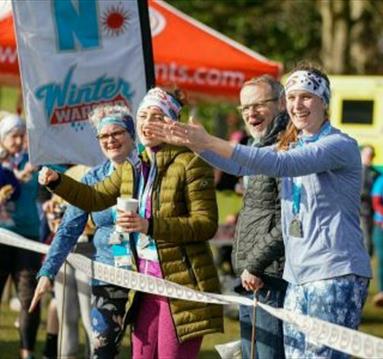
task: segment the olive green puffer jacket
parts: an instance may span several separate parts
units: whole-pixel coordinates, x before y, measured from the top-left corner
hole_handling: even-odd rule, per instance
[[[212,171],[210,167],[198,157],[185,148],[165,146],[155,153],[158,170],[152,193],[152,205],[153,237],[156,241],[161,268],[164,279],[204,292],[219,292],[219,282],[208,241],[215,234],[217,227],[217,209]],[[129,162],[125,163],[117,168],[111,176],[93,187],[78,183],[62,175],[60,184],[54,188],[54,192],[63,197],[69,202],[87,211],[96,211],[114,205],[118,196],[131,196],[134,188],[134,172]],[[179,341],[183,341],[207,334],[223,331],[223,315],[221,306],[209,304],[170,299],[170,306]]]

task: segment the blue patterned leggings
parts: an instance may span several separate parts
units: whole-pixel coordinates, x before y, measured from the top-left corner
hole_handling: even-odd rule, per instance
[[[91,317],[94,351],[92,359],[113,359],[119,354],[121,340],[125,330],[126,325],[125,318],[129,290],[112,285],[105,285],[103,286],[92,286],[92,290],[91,303],[92,307],[91,312]]]
[[[369,279],[353,275],[347,275],[345,276],[312,282],[300,285],[289,284],[286,295],[284,305],[285,309],[341,325],[352,329],[356,329],[360,323],[363,306],[367,295]],[[286,358],[320,358],[343,359],[349,358],[348,355],[324,346],[315,345],[307,341],[304,334],[299,331],[291,324],[284,322],[284,341]]]

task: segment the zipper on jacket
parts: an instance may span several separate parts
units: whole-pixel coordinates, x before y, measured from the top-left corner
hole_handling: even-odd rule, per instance
[[[160,201],[160,189],[161,185],[160,180],[160,175],[158,172],[153,182],[152,192],[151,196],[152,206],[151,212],[152,210],[152,218],[153,216],[157,216],[159,215]]]
[[[186,248],[183,246],[180,247],[182,254],[182,262],[184,262],[186,266],[193,283],[194,284],[198,286],[198,282],[194,272],[190,261],[187,255]]]

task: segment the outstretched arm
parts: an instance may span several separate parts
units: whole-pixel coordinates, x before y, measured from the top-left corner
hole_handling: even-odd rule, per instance
[[[147,134],[158,140],[175,145],[184,146],[188,147],[196,153],[207,162],[213,166],[233,175],[241,176],[251,174],[252,172],[231,159],[234,149],[234,145],[227,141],[214,136],[210,135],[200,123],[191,119],[188,125],[168,119],[161,123],[156,123],[148,124],[145,128]]]
[[[238,174],[241,170],[243,174],[262,174],[277,177],[296,177],[346,167],[359,167],[360,156],[356,142],[349,138],[338,133],[334,133],[316,142],[306,146],[296,148],[286,151],[276,151],[270,147],[264,147],[260,148],[241,145],[234,145],[229,142],[211,135],[204,129],[202,125],[193,121],[189,124],[185,124],[165,119],[164,123],[148,124],[148,131],[153,137],[172,144],[186,146],[202,156],[208,154],[210,163],[230,173]]]
[[[115,204],[119,195],[122,182],[122,174],[124,171],[124,177],[127,183],[131,183],[130,191],[133,196],[133,187],[135,174],[133,166],[127,161],[122,165],[118,166],[111,176],[107,177],[106,179],[91,186],[78,182],[62,174],[59,175],[50,169],[44,169],[40,172],[39,179],[40,184],[48,186],[50,190],[66,200],[67,202],[88,212],[103,210]]]
[[[200,153],[198,155],[212,166],[217,168],[225,172],[239,177],[241,176],[250,175],[254,174],[254,170],[251,170],[246,167],[241,166],[239,163],[229,158],[225,158],[210,150],[207,150]]]
[[[32,312],[44,294],[52,289],[52,282],[59,269],[76,243],[78,238],[85,228],[88,218],[88,213],[72,206],[67,209],[43,264],[38,274],[38,282],[31,305],[28,312]]]
[[[154,138],[170,144],[181,146],[185,146],[189,148],[193,151],[199,153],[206,150],[210,150],[225,158],[230,158],[234,149],[234,145],[227,141],[219,138],[208,133],[204,127],[197,121],[191,118],[188,124],[181,123],[167,118],[166,117],[163,123],[150,123],[145,128],[147,134]]]

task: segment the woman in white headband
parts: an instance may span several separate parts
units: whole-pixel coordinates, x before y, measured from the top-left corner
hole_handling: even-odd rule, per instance
[[[0,225],[7,229],[35,241],[39,241],[39,232],[40,222],[37,207],[38,184],[37,179],[37,173],[28,161],[28,155],[25,149],[25,139],[26,129],[24,121],[16,114],[2,112],[0,116],[0,145],[6,151],[5,165],[16,174],[21,174],[20,189],[20,196],[13,202],[13,206],[9,211],[12,219],[9,223]],[[0,249],[0,295],[2,292],[9,274],[13,279],[21,305],[19,320],[20,324],[20,358],[26,358],[31,357],[33,353],[40,320],[40,307],[36,307],[34,311],[28,312],[28,308],[32,299],[34,289],[37,282],[35,277],[39,267],[41,258],[39,254],[15,247],[2,245]]]
[[[311,66],[300,66],[291,73],[286,83],[286,100],[288,113],[291,120],[288,128],[281,137],[277,146],[260,148],[235,145],[208,134],[201,125],[194,123],[187,125],[168,123],[164,125],[151,125],[147,132],[159,140],[190,147],[208,162],[225,171],[239,176],[261,174],[283,178],[281,205],[282,209],[282,226],[286,255],[284,278],[289,284],[284,305],[286,309],[356,329],[360,322],[363,305],[367,295],[368,282],[371,276],[370,259],[363,245],[363,237],[359,222],[361,175],[361,162],[357,142],[331,125],[328,116],[330,93],[329,80],[323,72]],[[305,336],[285,321],[284,328],[286,357],[299,358],[310,357],[345,358],[349,356],[327,347],[309,343]]]
[[[116,223],[127,232],[134,233],[134,246],[137,253],[137,260],[135,264],[139,272],[152,276],[159,277],[200,291],[218,292],[220,287],[218,277],[209,246],[207,241],[214,236],[217,228],[217,209],[212,168],[189,150],[167,145],[148,136],[147,128],[150,124],[163,122],[165,117],[174,122],[178,121],[182,106],[180,98],[166,92],[160,88],[150,89],[139,106],[137,113],[137,133],[144,150],[141,154],[142,166],[138,182],[138,192],[139,208],[138,213],[131,212],[120,212]],[[145,293],[141,295],[132,333],[133,359],[158,358],[197,358],[204,335],[223,331],[223,314],[222,307],[218,305],[179,300]],[[112,174],[109,178],[92,188],[79,188],[77,184],[64,176],[56,174],[49,170],[42,171],[40,178],[42,184],[50,184],[51,189],[68,201],[87,210],[99,210],[114,204],[119,195],[131,196],[130,184],[132,180],[132,169],[125,163]]]

